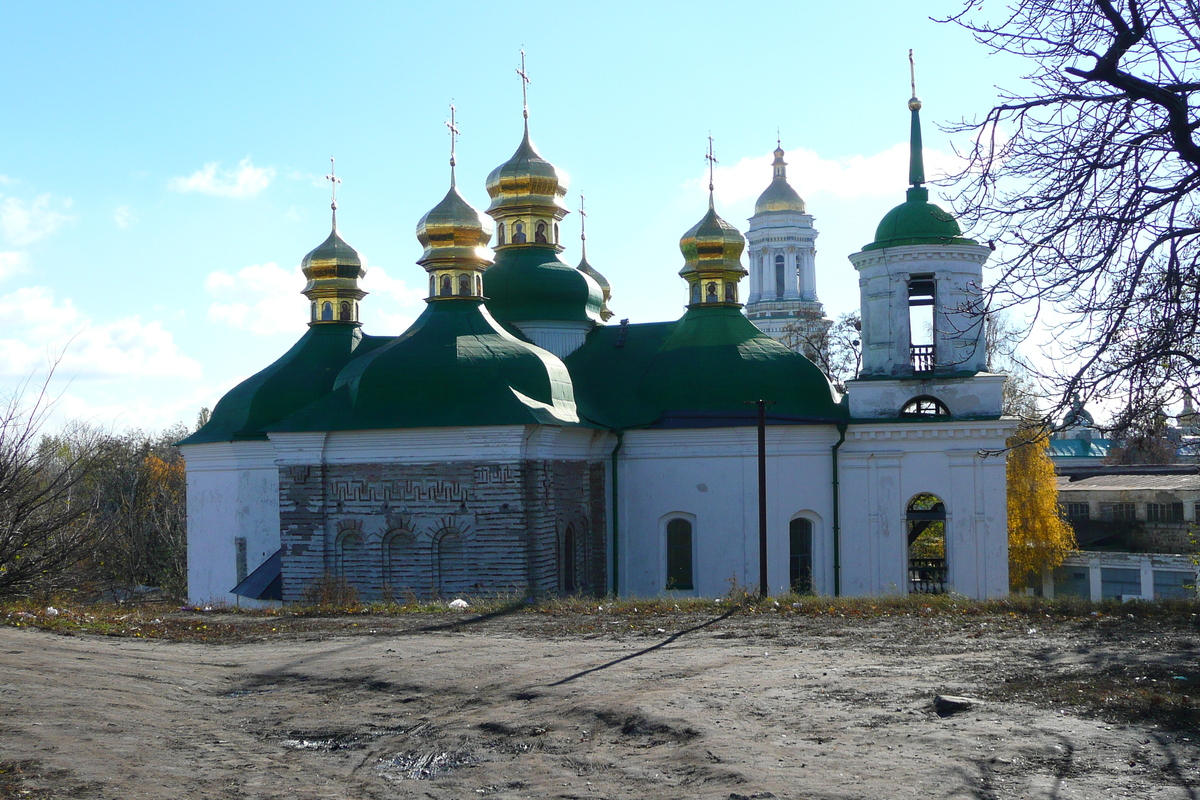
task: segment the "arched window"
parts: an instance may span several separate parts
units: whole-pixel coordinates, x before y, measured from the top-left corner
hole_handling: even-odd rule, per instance
[[[464,541],[458,532],[448,529],[438,537],[435,546],[435,562],[438,592],[442,595],[447,596],[463,592],[469,588],[469,570],[466,562],[467,552]]]
[[[346,301],[342,301],[340,304],[340,315],[339,319],[342,321],[351,321],[352,319],[350,302]]]
[[[555,222],[554,227],[554,243],[558,244],[559,240],[559,224]]]
[[[786,282],[785,257],[781,254],[775,256],[775,271],[776,297],[782,298],[786,292]]]
[[[470,275],[459,275],[459,295],[464,296],[471,296],[471,280]]]
[[[725,302],[737,302],[736,293],[736,285],[731,282],[725,282]]]
[[[694,283],[696,284],[692,284],[691,302],[696,304],[700,303],[701,297],[701,288],[699,283]]]
[[[921,395],[913,398],[907,402],[900,412],[900,418],[947,418],[951,415],[946,405],[936,398],[928,395]]]
[[[506,245],[505,236],[505,225],[503,222],[499,222],[497,228],[497,237],[498,245]]]
[[[709,282],[706,287],[706,293],[705,302],[712,303],[716,303],[719,299],[717,294],[718,288],[716,282]]]
[[[321,317],[322,321],[332,321],[334,317],[333,306],[331,302],[325,301],[322,306]]]
[[[441,281],[441,287],[440,296],[453,296],[453,285],[451,276],[447,275],[443,275]]]
[[[535,243],[548,243],[547,232],[547,224],[543,221],[538,221],[535,228]]]
[[[428,579],[422,582],[419,575],[416,540],[412,533],[405,530],[398,530],[386,534],[383,545],[384,572],[383,576],[385,587],[393,598],[410,591],[416,592],[428,586]]]
[[[812,571],[813,562],[812,553],[812,521],[802,518],[792,519],[789,525],[789,578],[791,591],[801,595],[813,592]]]
[[[429,280],[429,294],[431,297],[436,295],[436,279],[434,275],[430,273]]]
[[[316,322],[317,318],[317,302],[312,302],[311,305],[311,320]]]
[[[482,281],[481,276],[477,275],[475,280],[476,284],[476,293],[478,296],[482,296]]]
[[[513,224],[513,235],[512,240],[514,244],[524,244],[526,241],[526,236],[524,230],[524,225],[520,221]]]
[[[676,518],[669,521],[666,528],[667,562],[666,589],[693,590],[693,548],[692,525],[687,519]]]
[[[370,573],[367,550],[364,538],[361,533],[353,530],[342,534],[338,541],[337,554],[337,567],[338,577],[360,592],[368,588],[370,581]]]

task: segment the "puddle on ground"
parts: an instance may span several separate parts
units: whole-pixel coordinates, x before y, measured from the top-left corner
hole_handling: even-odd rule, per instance
[[[380,759],[377,769],[382,777],[393,781],[410,780],[426,780],[440,777],[458,768],[476,762],[470,753],[459,751],[411,751],[406,753],[400,753]]]

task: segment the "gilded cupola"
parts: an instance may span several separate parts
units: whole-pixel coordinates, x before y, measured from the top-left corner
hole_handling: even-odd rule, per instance
[[[567,179],[558,169],[541,157],[531,142],[526,119],[522,140],[513,156],[490,173],[485,186],[491,200],[487,213],[496,221],[496,248],[533,244],[554,246],[557,253],[562,251],[559,236],[559,221],[569,212],[564,201],[567,189]]]
[[[586,252],[586,229],[585,225],[587,215],[584,208],[584,198],[581,193],[579,210],[581,230],[581,260],[576,269],[592,278],[601,287],[603,300],[599,313],[602,321],[606,322],[613,317],[613,313],[609,308],[608,303],[611,297],[611,287],[607,279],[588,262]]]
[[[706,215],[680,239],[680,248],[686,263],[679,273],[689,284],[690,305],[738,304],[738,282],[749,273],[743,268],[740,258],[745,246],[745,239],[735,227],[718,216],[714,207],[711,165],[716,162],[712,155],[710,138],[709,158],[710,162],[709,205]]]
[[[458,132],[453,126],[453,110],[452,106],[451,129],[451,185],[445,197],[419,220],[415,234],[425,250],[417,263],[425,268],[429,275],[429,299],[472,297],[477,299],[483,296],[482,273],[494,262],[488,245],[492,234],[491,224],[458,193],[456,186],[453,136]]]
[[[331,173],[325,177],[332,182],[333,188],[331,203],[332,215],[332,230],[327,239],[303,258],[301,268],[307,282],[303,292],[310,302],[310,325],[332,323],[360,325],[359,303],[367,293],[361,289],[358,282],[366,275],[359,254],[341,238],[337,231],[336,212],[336,186],[340,181],[331,167]]]
[[[755,215],[771,212],[791,212],[805,214],[806,210],[804,201],[788,182],[786,172],[787,164],[784,160],[785,151],[777,144],[774,154],[772,182],[759,197],[755,205]]]

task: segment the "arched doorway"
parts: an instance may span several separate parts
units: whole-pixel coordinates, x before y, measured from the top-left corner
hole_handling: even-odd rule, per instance
[[[921,492],[910,500],[906,512],[907,546],[909,585],[909,593],[941,594],[947,591],[946,528],[946,512],[944,502],[935,495]]]
[[[792,519],[789,526],[789,585],[792,592],[799,594],[809,594],[813,593],[812,570],[812,521],[803,518]]]

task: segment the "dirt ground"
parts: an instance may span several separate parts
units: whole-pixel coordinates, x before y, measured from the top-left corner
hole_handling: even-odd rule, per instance
[[[0,626],[0,797],[155,798],[761,798],[1197,798],[1200,758],[1191,715],[1159,714],[1167,690],[1196,683],[1200,627],[1123,620],[1032,623],[1026,616],[948,619],[907,615],[862,619],[712,613],[673,616],[636,625],[599,615],[582,629],[536,615],[364,617],[286,632],[272,618],[230,622],[251,627],[239,644],[219,644],[59,634]],[[979,701],[967,711],[940,717],[931,702],[937,694],[967,695]],[[1146,708],[1128,707],[1141,696]]]

